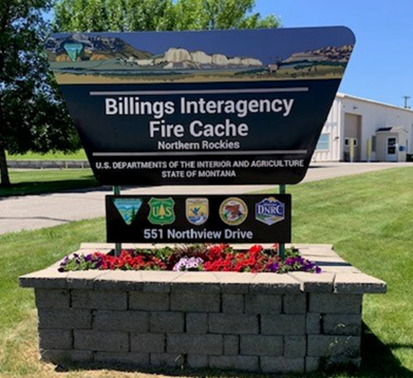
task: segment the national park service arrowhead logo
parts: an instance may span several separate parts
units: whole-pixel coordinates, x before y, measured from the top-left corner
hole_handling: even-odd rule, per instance
[[[148,219],[151,224],[158,225],[168,225],[173,223],[176,219],[174,211],[174,207],[175,203],[173,199],[170,197],[165,199],[157,198],[151,198],[148,203],[149,207],[150,207]]]
[[[134,199],[124,198],[114,198],[113,203],[127,225],[131,225],[135,218],[142,204],[142,200],[138,198]]]
[[[209,203],[207,198],[187,198],[186,201],[186,217],[189,222],[194,225],[198,226],[202,225],[207,221],[209,214]]]

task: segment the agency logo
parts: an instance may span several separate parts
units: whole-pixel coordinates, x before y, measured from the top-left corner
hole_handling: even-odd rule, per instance
[[[207,221],[209,214],[209,202],[207,198],[187,198],[186,201],[186,217],[188,221],[192,224],[197,226],[202,225]]]
[[[175,203],[173,199],[169,197],[165,199],[155,198],[151,198],[148,203],[150,208],[149,212],[148,219],[151,224],[158,225],[167,225],[171,224],[175,221],[175,217],[174,208]]]
[[[113,203],[126,224],[131,225],[140,209],[142,204],[142,200],[138,198],[134,199],[120,198],[113,199]]]
[[[285,204],[278,200],[273,197],[270,197],[263,200],[255,205],[255,219],[270,226],[285,219]]]
[[[223,222],[229,225],[235,226],[243,223],[247,217],[248,213],[248,208],[245,202],[239,198],[234,197],[230,197],[222,202],[219,210],[219,214]]]

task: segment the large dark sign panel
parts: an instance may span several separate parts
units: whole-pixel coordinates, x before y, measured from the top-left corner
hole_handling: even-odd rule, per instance
[[[318,139],[353,49],[354,37],[349,29],[342,27],[318,28],[193,32],[177,32],[58,34],[49,39],[46,46],[50,63],[79,132],[96,178],[103,184],[123,185],[128,184],[152,185],[177,184],[293,184],[303,180]]]
[[[275,195],[243,195],[227,196],[223,195],[203,196],[166,195],[160,196],[106,196],[107,242],[163,243],[250,243],[254,242],[265,243],[286,243],[291,242],[291,196],[287,194]]]

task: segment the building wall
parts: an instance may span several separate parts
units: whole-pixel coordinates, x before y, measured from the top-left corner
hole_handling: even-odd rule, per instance
[[[406,161],[406,150],[400,150],[399,147],[401,146],[406,147],[406,140],[408,140],[408,136],[404,129],[399,129],[399,130],[384,132],[382,131],[377,133],[376,154],[378,161],[399,161],[401,162]],[[396,148],[395,153],[391,159],[389,159],[387,153],[388,153],[387,142],[387,138],[395,138],[396,142]]]
[[[341,94],[337,94],[321,134],[328,134],[330,143],[329,150],[316,150],[313,156],[313,161],[340,161],[344,160],[344,139],[345,134],[344,125],[345,117],[346,113],[361,116],[360,160],[367,161],[367,140],[376,135],[376,130],[383,127],[398,126],[404,127],[408,132],[407,138],[408,140],[407,153],[413,154],[413,111],[394,106]],[[375,151],[371,157],[373,161],[377,159]]]
[[[343,137],[342,132],[340,125],[342,121],[342,114],[341,110],[342,104],[342,99],[337,97],[334,101],[326,122],[323,127],[322,134],[327,134],[329,143],[329,149],[323,150],[316,150],[313,156],[313,161],[337,161],[342,160],[342,154],[341,141]]]

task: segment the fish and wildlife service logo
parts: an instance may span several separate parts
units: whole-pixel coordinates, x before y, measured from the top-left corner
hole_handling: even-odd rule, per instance
[[[202,225],[207,221],[209,214],[209,203],[207,198],[187,198],[186,201],[186,217],[189,222],[194,225],[198,226]]]
[[[285,204],[278,200],[273,197],[270,197],[263,200],[255,205],[255,219],[270,226],[285,219]]]
[[[149,212],[148,219],[151,224],[158,225],[168,225],[173,223],[176,219],[174,210],[175,201],[171,197],[163,199],[159,198],[151,198],[148,203],[150,208]]]
[[[229,225],[234,226],[239,225],[243,223],[247,217],[248,213],[248,208],[245,202],[239,198],[234,197],[230,197],[222,202],[219,211],[220,216],[223,222]]]
[[[134,199],[118,198],[113,199],[113,203],[126,224],[131,225],[140,209],[142,204],[142,200],[138,198]]]

